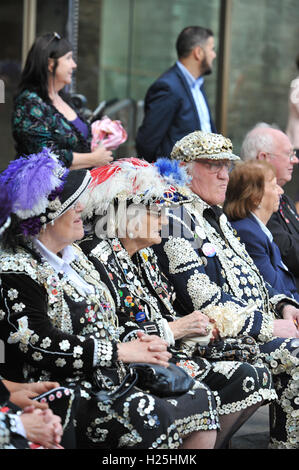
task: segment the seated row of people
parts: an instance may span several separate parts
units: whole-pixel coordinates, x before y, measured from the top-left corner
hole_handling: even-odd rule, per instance
[[[1,374],[5,379],[17,382],[53,380],[74,391],[76,447],[81,448],[215,448],[222,447],[241,424],[264,402],[271,406],[271,447],[297,448],[298,406],[296,401],[298,384],[298,334],[293,320],[299,319],[299,304],[293,296],[273,288],[265,282],[253,261],[235,235],[219,205],[223,203],[229,178],[230,163],[239,159],[233,154],[230,140],[221,136],[197,131],[179,141],[173,149],[172,159],[185,163],[185,168],[164,158],[153,165],[138,159],[122,159],[95,170],[66,170],[49,150],[12,162],[0,177],[0,186],[8,190],[13,208],[3,224],[1,266],[1,338],[6,344],[5,362],[1,367]],[[170,397],[162,397],[139,385],[128,386],[125,392],[113,399],[132,362],[144,362],[165,366],[175,362],[195,379],[188,392]],[[110,400],[101,399],[100,390],[107,390]],[[84,238],[79,247],[73,243]],[[81,215],[85,223],[85,237]]]
[[[257,342],[259,350],[259,359],[268,366],[273,375],[274,384],[278,397],[270,406],[271,413],[270,425],[271,447],[289,448],[298,447],[298,376],[298,331],[295,324],[299,317],[298,303],[294,298],[283,292],[276,290],[266,282],[242,243],[238,239],[221,208],[225,200],[231,165],[239,159],[233,154],[230,140],[218,135],[198,131],[188,135],[175,144],[171,157],[185,163],[191,178],[190,186],[194,196],[194,201],[181,207],[169,211],[168,237],[162,238],[162,243],[154,247],[162,270],[174,287],[176,294],[176,304],[183,315],[195,309],[214,317],[219,308],[222,316],[226,313],[226,325],[233,326],[240,319],[237,334],[251,335]]]
[[[31,154],[41,151],[43,147],[50,147],[64,164],[71,169],[86,168],[104,165],[112,161],[112,153],[101,146],[91,151],[91,126],[74,107],[65,91],[65,86],[70,84],[73,71],[78,67],[73,58],[72,46],[67,39],[55,32],[45,34],[36,38],[28,54],[14,101],[12,125],[13,136],[16,146],[17,156]],[[298,161],[296,157],[289,137],[280,130],[261,123],[246,135],[241,150],[242,159],[255,159],[269,161],[275,168],[278,185],[282,187],[291,180],[294,166]],[[285,193],[280,199],[279,210],[274,213],[268,222],[268,226],[281,253],[282,260],[295,277],[298,289],[299,285],[299,219],[294,203]],[[185,34],[199,34],[198,29],[188,28],[182,32],[182,39]],[[211,32],[202,30],[202,34],[212,38]],[[138,138],[140,148],[146,147]]]
[[[75,418],[77,447],[175,448],[179,447],[210,448],[215,446],[217,429],[219,446],[227,438],[262,401],[275,397],[270,374],[265,366],[235,363],[230,374],[235,392],[221,391],[229,380],[204,360],[192,360],[182,351],[173,345],[173,354],[167,351],[169,344],[165,339],[171,331],[166,321],[155,317],[160,313],[144,306],[143,327],[139,328],[138,315],[136,321],[130,316],[123,322],[120,315],[121,309],[114,301],[111,292],[102,281],[99,273],[78,247],[71,244],[84,236],[81,217],[82,207],[79,199],[92,181],[87,170],[67,171],[48,151],[41,154],[13,161],[1,177],[1,185],[7,189],[12,198],[11,222],[2,235],[1,276],[1,337],[6,343],[5,364],[0,368],[6,380],[15,381],[58,380],[60,384],[75,391],[79,388]],[[130,387],[114,401],[101,401],[97,394],[101,389],[114,390],[126,374],[126,364],[133,362],[153,363],[167,367],[170,357],[176,362],[183,359],[195,379],[194,386],[184,394],[170,397],[160,397],[135,386]],[[144,182],[153,184],[149,192],[143,188],[139,198],[145,193],[146,204],[152,200],[162,205],[169,186],[159,178],[158,170],[147,164]],[[206,334],[208,320],[204,318],[198,329]],[[223,408],[223,428],[220,432],[218,411]],[[174,199],[186,199],[171,187]],[[149,335],[152,323],[155,327],[155,335]],[[209,375],[214,391],[206,384]],[[128,176],[124,175],[124,182],[130,183]]]
[[[172,157],[185,163],[191,179],[191,194],[186,189],[186,180],[178,166],[172,181],[173,167],[164,161],[164,174],[139,160],[116,162],[91,172],[75,170],[111,163],[112,153],[101,146],[91,152],[91,128],[71,105],[63,91],[76,67],[69,42],[55,32],[37,38],[28,55],[14,104],[13,131],[18,155],[37,153],[49,146],[72,172],[68,173],[47,151],[12,164],[1,178],[1,189],[8,189],[13,208],[6,214],[2,203],[3,251],[0,262],[1,285],[0,336],[5,342],[5,364],[1,366],[2,376],[16,382],[38,381],[51,384],[50,397],[67,391],[69,399],[63,406],[56,406],[60,399],[50,402],[55,417],[59,416],[64,432],[62,440],[51,432],[50,442],[42,441],[47,448],[60,443],[66,447],[197,447],[223,447],[231,435],[257,407],[266,402],[271,403],[271,447],[298,447],[298,359],[296,355],[298,310],[297,293],[288,267],[298,280],[298,232],[291,221],[297,217],[287,196],[280,198],[279,210],[270,217],[271,230],[281,250],[283,262],[265,227],[270,211],[267,204],[270,169],[261,178],[260,195],[243,215],[232,213],[228,201],[225,209],[234,223],[248,250],[239,242],[218,205],[224,202],[231,162],[239,159],[233,155],[230,141],[214,134],[196,133],[183,139],[173,150]],[[134,387],[112,404],[100,402],[98,390],[117,390],[130,362],[136,362],[136,355],[142,361],[166,365],[170,362],[178,364],[196,379],[192,392],[168,400]],[[245,139],[244,151],[247,158],[270,160],[275,167],[278,185],[282,186],[290,179],[295,159],[283,134],[276,129],[257,129]],[[236,187],[236,203],[241,202],[238,178],[247,169],[260,167],[238,165],[232,173],[228,194]],[[71,244],[83,237],[81,214],[87,231],[79,249]],[[76,428],[72,426],[69,409],[74,409]],[[85,210],[78,199],[85,190]],[[251,237],[247,237],[249,224],[255,224]],[[162,213],[167,205],[171,208],[168,215]],[[177,179],[184,189],[176,188]],[[278,201],[273,186],[273,200]],[[3,400],[9,399],[6,391]]]

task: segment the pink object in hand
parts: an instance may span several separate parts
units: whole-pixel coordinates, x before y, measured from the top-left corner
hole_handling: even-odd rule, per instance
[[[120,144],[124,143],[127,139],[127,133],[119,120],[111,120],[109,117],[105,116],[100,120],[98,120],[92,123],[91,127],[92,133],[92,139],[91,148],[93,152],[100,144],[104,146],[107,150],[115,150]]]

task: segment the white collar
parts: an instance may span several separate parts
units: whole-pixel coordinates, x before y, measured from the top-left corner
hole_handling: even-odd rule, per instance
[[[57,273],[61,273],[66,274],[69,279],[73,283],[80,294],[84,296],[86,294],[94,293],[94,287],[86,282],[85,279],[76,272],[70,264],[73,261],[78,258],[72,245],[67,245],[61,252],[61,258],[52,252],[39,241],[38,239],[34,238],[33,242],[36,248],[39,252],[47,261]]]
[[[261,220],[261,219],[252,212],[251,213],[251,214],[256,220],[259,225],[264,233],[265,233],[271,242],[273,242],[273,238],[272,234],[268,228],[266,226]]]
[[[61,258],[54,253],[49,250],[41,241],[34,237],[33,242],[35,246],[38,250],[46,259],[57,272],[64,271],[64,267],[66,264],[68,265],[77,258],[77,256],[74,251],[73,247],[70,245],[66,246],[61,252]]]

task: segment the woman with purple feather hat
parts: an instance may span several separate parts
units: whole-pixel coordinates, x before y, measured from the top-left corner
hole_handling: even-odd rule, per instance
[[[60,416],[55,416],[46,404],[33,399],[43,392],[45,396],[49,390],[53,394],[53,388],[60,385],[50,382],[25,384],[10,382],[0,377],[0,449],[21,449],[30,448],[32,442],[46,448],[56,448],[60,447],[62,431],[61,420]],[[2,186],[0,194],[0,237],[9,226],[11,221],[10,215],[12,208],[12,200],[10,195],[6,188]],[[5,359],[0,357],[1,363]]]
[[[55,380],[74,391],[77,405],[75,416],[77,448],[128,448],[132,449],[187,448],[213,448],[219,423],[215,400],[207,386],[191,385],[186,393],[176,394],[169,399],[143,390],[142,385],[126,387],[116,400],[102,400],[100,391],[113,395],[128,372],[127,364],[131,362],[142,362],[168,367],[171,354],[167,351],[168,343],[157,335],[150,335],[140,331],[132,341],[122,342],[120,338],[124,330],[119,323],[113,298],[94,266],[74,242],[82,238],[84,234],[81,216],[83,208],[81,199],[92,179],[88,170],[66,170],[51,152],[45,150],[39,154],[23,157],[11,163],[0,176],[0,185],[6,187],[12,196],[11,224],[2,235],[2,252],[0,258],[1,297],[0,302],[0,338],[5,342],[6,362],[1,365],[0,372],[7,379],[13,381],[44,381]]]

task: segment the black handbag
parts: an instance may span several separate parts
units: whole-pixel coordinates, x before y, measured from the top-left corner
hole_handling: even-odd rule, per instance
[[[148,390],[155,395],[162,397],[166,397],[183,394],[189,391],[195,383],[193,378],[182,368],[170,362],[167,368],[162,366],[144,363],[135,363],[130,365],[138,375],[137,385],[144,390]]]
[[[225,361],[225,360],[232,361],[238,361],[243,362],[254,363],[257,359],[259,352],[259,348],[254,338],[244,335],[234,338],[227,338],[209,343],[207,346],[197,346],[197,352],[199,356],[212,361],[218,360]]]
[[[145,363],[132,363],[128,365],[129,372],[119,386],[112,391],[106,390],[101,390],[95,394],[99,400],[107,404],[111,404],[117,399],[121,397],[129,391],[134,385],[146,392],[151,393],[159,397],[169,397],[184,394],[193,388],[195,382],[193,378],[182,368],[172,363],[169,363],[168,367]]]

